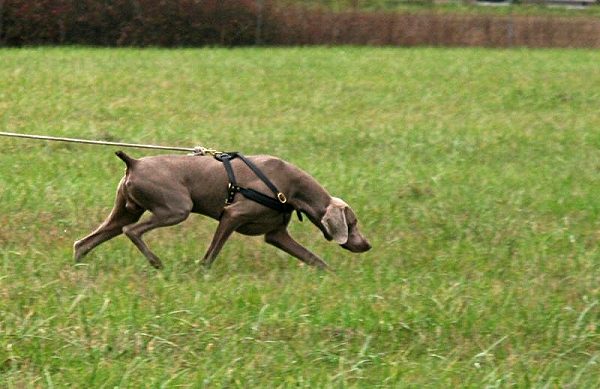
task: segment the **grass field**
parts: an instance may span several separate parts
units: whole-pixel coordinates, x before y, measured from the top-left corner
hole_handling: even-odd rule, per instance
[[[197,265],[216,227],[216,222],[196,215],[181,225],[152,232],[145,239],[164,261],[166,269],[155,272],[129,241],[121,236],[96,248],[82,265],[73,265],[71,244],[94,229],[110,210],[123,165],[110,148],[0,138],[0,387],[510,387],[600,387],[600,198],[598,194],[600,162],[600,52],[565,50],[401,49],[346,48],[154,50],[65,48],[0,50],[0,129],[7,131],[185,146],[203,145],[250,154],[267,153],[281,156],[311,173],[332,193],[352,204],[374,249],[358,257],[325,241],[311,223],[292,221],[291,233],[335,268],[336,275],[318,272],[264,244],[261,239],[233,236],[209,272]],[[152,153],[130,150],[135,157]]]

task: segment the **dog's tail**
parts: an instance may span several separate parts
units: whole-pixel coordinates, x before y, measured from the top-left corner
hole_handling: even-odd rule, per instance
[[[127,155],[125,152],[121,151],[117,151],[115,154],[122,160],[124,161],[128,169],[131,168],[135,165],[138,160],[135,159]]]

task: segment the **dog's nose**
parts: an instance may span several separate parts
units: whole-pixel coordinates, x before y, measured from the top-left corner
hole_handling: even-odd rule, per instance
[[[372,246],[369,242],[365,240],[363,245],[361,245],[360,252],[364,252],[369,251],[372,247]]]

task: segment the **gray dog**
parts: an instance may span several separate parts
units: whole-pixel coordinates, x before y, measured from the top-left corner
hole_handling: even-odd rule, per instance
[[[162,262],[148,247],[142,239],[143,234],[155,228],[174,225],[183,221],[192,213],[203,214],[219,221],[217,229],[203,260],[205,266],[210,267],[226,241],[234,231],[247,235],[265,235],[265,241],[310,265],[326,268],[326,263],[294,240],[286,230],[293,213],[277,211],[239,194],[235,195],[228,191],[228,184],[231,180],[222,162],[212,157],[187,155],[166,155],[135,159],[120,151],[116,153],[127,165],[126,171],[118,186],[114,207],[105,221],[94,232],[74,243],[74,258],[78,262],[96,246],[123,233],[130,239],[145,256],[153,267],[162,268]],[[371,249],[370,244],[357,228],[357,219],[351,208],[342,200],[332,196],[308,174],[291,164],[271,156],[254,156],[246,158],[280,189],[280,199],[290,209],[306,215],[310,221],[320,229],[327,240],[333,240],[349,251],[359,253]],[[269,185],[259,178],[249,165],[238,158],[229,162],[232,170],[237,178],[237,185],[262,193],[269,193]],[[148,219],[138,222],[145,210],[152,214]]]

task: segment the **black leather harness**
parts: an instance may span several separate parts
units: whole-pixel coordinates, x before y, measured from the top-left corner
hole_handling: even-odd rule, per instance
[[[228,192],[225,202],[226,205],[233,203],[236,193],[240,193],[245,197],[267,207],[282,213],[291,213],[296,210],[299,220],[302,221],[302,217],[301,212],[288,203],[285,195],[277,189],[277,188],[256,165],[240,153],[237,152],[215,153],[214,158],[223,163],[229,179]],[[245,188],[238,185],[231,163],[234,158],[240,158],[252,171],[273,193],[275,197],[269,196],[250,188]]]

